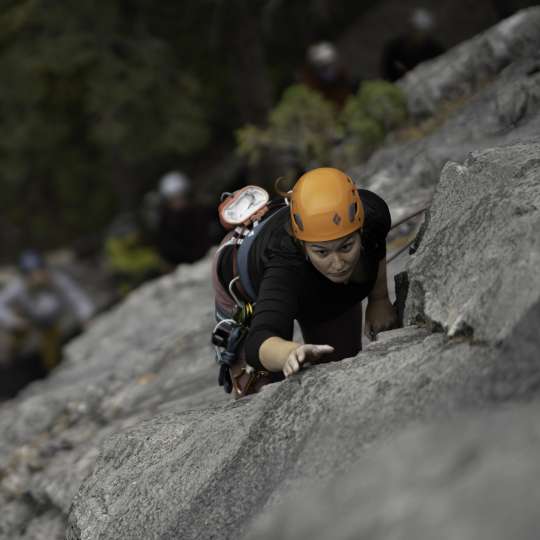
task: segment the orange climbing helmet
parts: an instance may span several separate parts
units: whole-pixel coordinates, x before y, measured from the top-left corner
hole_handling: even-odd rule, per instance
[[[326,167],[310,170],[300,177],[293,188],[290,200],[290,213],[292,230],[295,237],[300,240],[307,241],[329,241],[348,235],[362,228],[364,221],[364,209],[356,187],[349,176],[337,169]]]

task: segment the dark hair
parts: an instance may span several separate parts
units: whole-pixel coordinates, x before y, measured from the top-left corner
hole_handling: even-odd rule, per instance
[[[281,184],[284,182],[288,182],[290,185],[290,180],[283,176],[277,178],[274,182],[274,190],[277,195],[281,197],[290,201],[292,189],[292,185],[289,190],[288,188],[287,190],[283,189]]]

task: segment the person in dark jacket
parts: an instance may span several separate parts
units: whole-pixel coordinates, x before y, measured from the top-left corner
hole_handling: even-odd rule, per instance
[[[433,15],[425,9],[416,9],[410,18],[408,31],[387,42],[383,50],[381,62],[382,77],[392,82],[398,80],[417,65],[425,61],[433,58],[445,52],[445,48],[433,34],[435,24]]]
[[[169,264],[173,266],[183,263],[192,263],[203,257],[208,251],[211,246],[218,242],[219,228],[216,210],[214,208],[197,204],[190,199],[190,191],[191,187],[189,179],[180,172],[175,171],[167,174],[161,179],[159,190],[160,197],[156,238],[157,247],[162,258]]]
[[[327,100],[333,103],[340,109],[343,107],[348,97],[356,91],[358,84],[354,83],[340,60],[338,52],[335,46],[329,42],[320,42],[310,46],[307,51],[305,65],[302,70],[301,75],[301,82],[313,90],[317,91]]]
[[[298,180],[290,194],[290,205],[268,214],[259,226],[250,248],[248,264],[249,280],[256,294],[254,313],[237,362],[231,369],[231,378],[236,398],[257,390],[264,384],[293,375],[306,363],[333,361],[356,355],[362,346],[362,300],[368,298],[364,331],[373,340],[379,332],[397,325],[396,313],[388,297],[386,269],[386,238],[391,226],[391,217],[386,203],[373,192],[357,188],[346,174],[334,168],[319,168],[307,172]],[[229,284],[236,274],[236,247],[225,242],[216,255],[214,281],[217,311],[223,313],[232,312],[234,306],[227,292]],[[305,344],[293,340],[293,323],[298,320]]]
[[[41,254],[33,250],[27,250],[21,254],[19,261],[19,276],[7,284],[0,293],[0,326],[11,335],[11,356],[15,358],[30,337],[37,336],[41,362],[46,371],[52,370],[61,360],[61,347],[63,335],[62,325],[67,317],[74,318],[80,328],[84,328],[94,314],[95,307],[85,292],[67,275],[49,267]]]

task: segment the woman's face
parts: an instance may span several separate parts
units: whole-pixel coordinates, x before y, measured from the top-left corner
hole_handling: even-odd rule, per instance
[[[316,242],[304,242],[306,253],[314,267],[332,282],[339,283],[347,283],[352,275],[360,257],[362,245],[360,235],[357,231],[347,236],[332,241]]]

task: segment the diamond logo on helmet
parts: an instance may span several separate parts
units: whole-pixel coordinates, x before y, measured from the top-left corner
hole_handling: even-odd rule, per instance
[[[342,220],[338,213],[335,213],[332,220],[335,224],[335,225],[339,225],[340,224]]]
[[[356,202],[354,202],[350,204],[349,209],[349,221],[352,222],[354,221],[357,211],[358,207]]]
[[[304,226],[301,218],[299,214],[298,213],[294,213],[293,215],[297,226],[302,231],[304,230]]]

